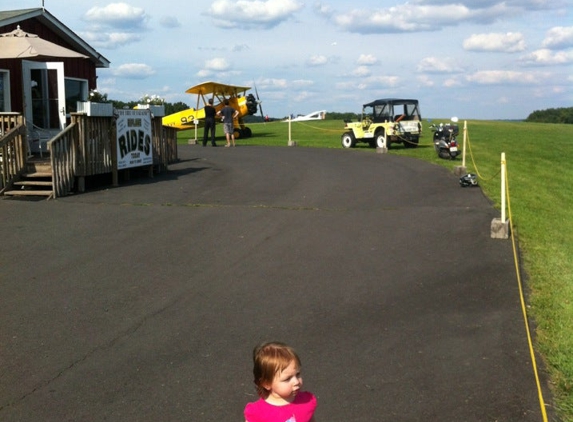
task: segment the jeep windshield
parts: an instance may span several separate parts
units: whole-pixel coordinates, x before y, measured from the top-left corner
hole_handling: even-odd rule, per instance
[[[373,122],[384,122],[389,121],[391,122],[401,120],[405,121],[410,120],[421,121],[421,114],[420,116],[418,101],[409,99],[380,99],[363,105],[363,116],[367,116],[371,118]]]

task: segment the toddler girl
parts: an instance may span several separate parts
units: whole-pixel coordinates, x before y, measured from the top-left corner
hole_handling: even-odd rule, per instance
[[[259,400],[246,405],[244,412],[246,422],[315,422],[314,413],[317,403],[316,398],[312,393],[301,391],[303,382],[300,373],[301,364],[298,356],[292,348],[280,342],[268,342],[255,347],[253,354],[254,366],[253,372]]]

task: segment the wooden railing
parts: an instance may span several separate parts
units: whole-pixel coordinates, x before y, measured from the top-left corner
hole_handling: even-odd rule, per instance
[[[177,161],[177,131],[175,128],[164,126],[162,124],[162,117],[152,119],[153,149],[154,165],[158,165],[160,170],[167,169],[168,164]]]
[[[115,129],[113,117],[89,117],[84,114],[72,114],[72,124],[76,123],[78,128],[77,139],[77,175],[83,177],[112,172],[113,166],[111,142],[115,142]]]
[[[50,151],[50,157],[54,198],[65,196],[72,191],[77,173],[78,153],[77,140],[79,139],[78,132],[78,123],[74,122],[48,142],[48,151]]]
[[[12,184],[17,181],[20,175],[25,169],[27,153],[26,132],[26,127],[23,117],[17,113],[0,113],[0,167],[1,177],[0,194],[11,188]]]

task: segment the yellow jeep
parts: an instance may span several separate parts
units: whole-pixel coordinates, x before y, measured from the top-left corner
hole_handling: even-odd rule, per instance
[[[372,147],[385,148],[389,149],[392,143],[401,143],[408,148],[417,147],[422,131],[422,121],[418,101],[413,99],[405,99],[390,98],[380,99],[363,105],[361,121],[357,122],[345,121],[345,131],[340,138],[343,148],[354,148],[358,142],[366,142]]]

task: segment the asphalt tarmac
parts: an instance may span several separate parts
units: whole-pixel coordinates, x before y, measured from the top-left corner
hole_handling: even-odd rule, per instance
[[[519,298],[511,241],[490,238],[490,222],[500,214],[478,188],[460,188],[457,177],[446,169],[417,160],[364,150],[258,147],[218,148],[182,145],[179,152],[180,161],[153,178],[133,178],[116,188],[92,188],[88,192],[50,201],[0,200],[1,227],[0,338],[0,419],[4,421],[169,421],[174,422],[241,421],[244,404],[255,399],[251,355],[254,346],[264,340],[283,340],[297,349],[302,359],[305,388],[318,396],[317,422],[498,421],[542,422],[542,418]],[[542,387],[547,384],[539,359]],[[546,402],[551,402],[549,391],[543,391]]]

